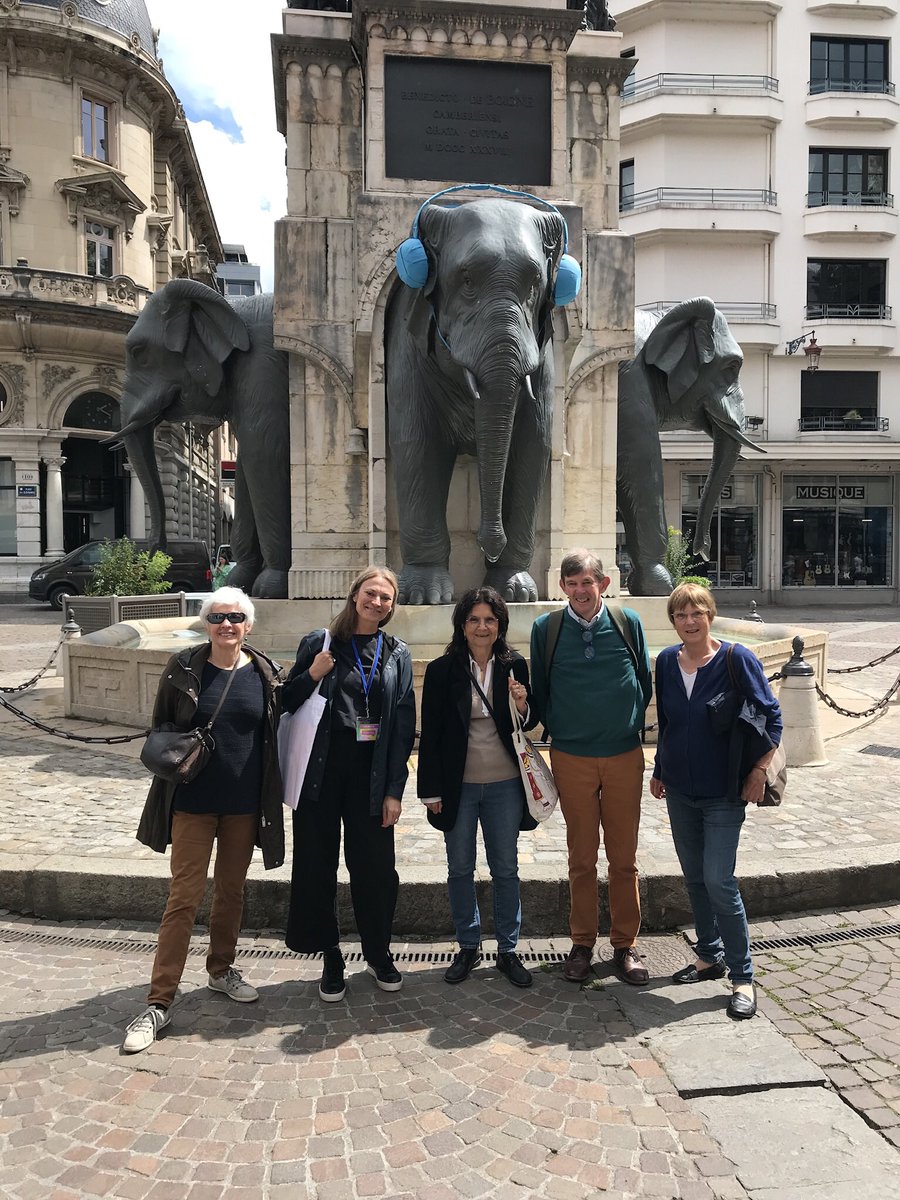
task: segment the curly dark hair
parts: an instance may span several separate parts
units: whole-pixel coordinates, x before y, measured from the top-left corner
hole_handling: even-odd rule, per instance
[[[457,602],[452,617],[453,635],[445,650],[445,654],[458,656],[468,660],[469,650],[465,634],[466,621],[474,608],[480,604],[488,605],[498,620],[498,634],[492,649],[493,654],[499,661],[508,662],[512,656],[512,651],[505,640],[509,625],[509,613],[506,603],[497,591],[488,585],[468,590]]]

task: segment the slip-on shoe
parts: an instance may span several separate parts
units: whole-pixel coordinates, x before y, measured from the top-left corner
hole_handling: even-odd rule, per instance
[[[453,961],[444,974],[444,981],[451,984],[459,983],[465,980],[482,958],[480,948],[461,948],[457,953]]]
[[[757,1007],[756,988],[752,985],[752,996],[747,996],[744,992],[734,991],[727,1005],[727,1014],[730,1018],[738,1020],[751,1018],[756,1015]]]
[[[727,969],[724,962],[720,960],[698,971],[695,964],[691,964],[675,972],[672,976],[673,983],[681,984],[692,984],[705,981],[720,979],[725,975]]]

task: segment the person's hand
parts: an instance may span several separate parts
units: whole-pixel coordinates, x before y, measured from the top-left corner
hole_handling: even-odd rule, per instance
[[[666,793],[665,786],[660,778],[650,777],[649,786],[651,796],[657,799],[665,799]]]
[[[400,817],[402,805],[400,800],[389,796],[383,800],[382,813],[382,827],[387,828],[396,825]]]
[[[741,795],[742,800],[747,803],[759,805],[764,798],[766,775],[762,769],[753,768],[748,774],[744,782]]]
[[[429,811],[433,813],[440,813],[442,810],[442,800],[438,799],[438,800],[428,802],[424,802]]]
[[[509,691],[513,698],[518,711],[522,716],[526,713],[528,705],[527,702],[527,691],[524,685],[519,682],[514,676],[510,675],[508,682]]]
[[[319,682],[323,678],[332,671],[335,665],[335,659],[330,650],[323,650],[316,655],[309,668],[309,675],[315,682]]]

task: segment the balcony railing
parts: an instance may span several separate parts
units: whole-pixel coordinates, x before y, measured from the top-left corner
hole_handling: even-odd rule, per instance
[[[629,197],[623,197],[620,206],[622,211],[663,206],[693,208],[723,205],[753,208],[774,206],[777,202],[777,193],[766,189],[716,188],[712,189],[694,188],[663,187],[637,192]]]
[[[883,192],[871,193],[849,192],[832,192],[818,191],[807,193],[807,206],[811,208],[825,206],[870,207],[894,207],[894,194]]]
[[[890,425],[889,417],[868,416],[855,418],[839,417],[817,417],[801,416],[798,420],[798,431],[803,432],[888,432]]]
[[[744,321],[763,320],[774,320],[777,316],[777,306],[771,303],[763,302],[733,302],[715,301],[716,306],[728,320]],[[639,310],[655,313],[664,313],[682,301],[672,301],[659,300],[636,305]]]
[[[846,320],[890,320],[892,316],[892,306],[881,304],[849,304],[826,303],[822,304],[807,304],[806,309],[806,319],[811,322],[825,319]]]
[[[855,80],[833,79],[828,78],[810,81],[808,85],[808,94],[814,95],[831,92],[895,95],[895,84],[887,80]]]
[[[760,91],[778,93],[778,79],[765,75],[730,75],[708,74],[664,73],[636,80],[629,77],[623,85],[622,98],[627,101],[644,97],[663,90],[689,92]]]
[[[135,283],[130,277],[119,275],[109,278],[35,268],[20,260],[16,266],[0,266],[0,301],[9,300],[19,303],[28,300],[62,303],[87,307],[107,306],[128,312],[139,312],[150,294],[149,290]]]

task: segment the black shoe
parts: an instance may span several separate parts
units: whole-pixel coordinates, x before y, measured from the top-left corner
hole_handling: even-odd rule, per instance
[[[681,969],[672,975],[673,982],[680,984],[691,984],[704,981],[720,979],[726,974],[726,967],[724,961],[720,960],[699,970],[692,964]]]
[[[481,950],[477,948],[461,948],[455,956],[453,961],[444,974],[444,981],[451,984],[461,983],[482,960]]]
[[[730,1018],[738,1020],[751,1018],[756,1015],[757,1009],[756,989],[752,986],[752,997],[737,991],[733,992],[727,1006],[727,1014]]]
[[[496,964],[498,970],[505,975],[513,985],[522,988],[532,987],[533,981],[532,977],[522,963],[518,955],[513,952],[498,952]]]
[[[323,951],[323,970],[319,986],[319,994],[321,999],[326,1002],[338,1002],[344,998],[346,991],[344,975],[344,958],[339,948],[336,947]]]
[[[399,991],[402,986],[402,976],[393,964],[392,958],[389,954],[387,959],[384,963],[376,965],[367,962],[366,971],[374,977],[377,985],[381,990],[391,992]]]

